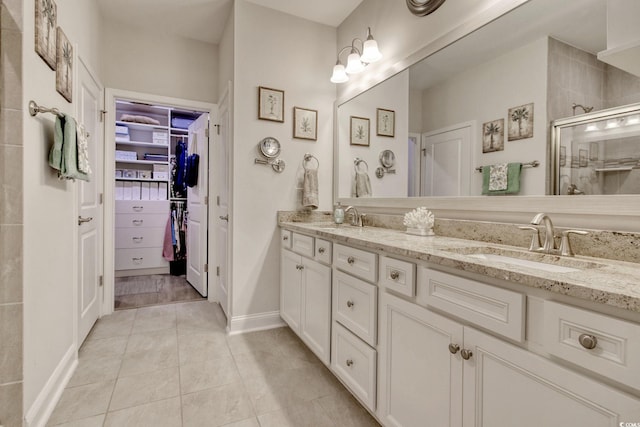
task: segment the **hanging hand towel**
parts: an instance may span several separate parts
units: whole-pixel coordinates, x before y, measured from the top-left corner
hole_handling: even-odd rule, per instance
[[[87,132],[82,124],[78,123],[76,127],[77,140],[78,152],[78,170],[83,173],[89,176],[92,172],[89,161],[88,145]]]
[[[61,117],[57,115],[54,130],[54,144],[50,152],[49,159],[50,166],[58,171],[58,175],[60,179],[69,179],[73,180],[78,179],[89,181],[89,176],[78,170],[78,155],[77,134],[76,121],[70,116],[64,115]]]
[[[507,163],[499,163],[501,164],[489,165],[489,190],[490,192],[507,190],[507,170],[508,166]]]
[[[520,180],[522,165],[522,163],[508,163],[506,169],[506,187],[502,190],[491,190],[491,165],[483,166],[482,171],[483,175],[482,194],[487,195],[518,194],[520,190]],[[500,185],[494,181],[494,187],[504,187]]]
[[[355,197],[370,197],[372,194],[370,180],[368,174],[365,172],[360,171],[356,171],[355,178]]]
[[[318,189],[318,173],[317,169],[305,169],[304,175],[303,188],[302,203],[303,207],[313,209],[317,209],[319,204]]]

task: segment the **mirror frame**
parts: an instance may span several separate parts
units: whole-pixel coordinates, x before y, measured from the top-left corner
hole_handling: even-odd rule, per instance
[[[455,219],[515,223],[529,223],[532,214],[543,212],[554,215],[554,221],[558,226],[579,227],[625,231],[638,231],[638,215],[640,215],[640,196],[631,195],[585,196],[566,196],[560,195],[528,196],[432,197],[376,198],[339,198],[338,193],[338,106],[352,99],[400,72],[444,48],[507,13],[528,2],[530,0],[501,0],[479,14],[440,37],[428,43],[422,48],[407,57],[389,65],[369,81],[345,88],[341,96],[334,102],[333,198],[334,204],[353,205],[372,213],[391,214],[400,214],[421,206],[426,206],[439,217]],[[551,156],[550,163],[554,162],[555,156]]]

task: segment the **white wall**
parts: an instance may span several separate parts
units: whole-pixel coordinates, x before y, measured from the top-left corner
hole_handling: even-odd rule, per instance
[[[149,33],[108,21],[103,19],[100,49],[101,71],[105,87],[115,88],[178,98],[215,103],[218,99],[218,46],[216,45],[166,34]]]
[[[223,31],[222,37],[218,46],[218,85],[217,92],[219,96],[222,96],[224,90],[227,86],[228,82],[233,80],[234,74],[234,63],[235,53],[234,49],[235,41],[234,35],[235,19],[235,3],[231,10]]]
[[[353,160],[357,157],[367,161],[373,197],[399,197],[408,195],[408,173],[407,169],[408,159],[408,130],[409,124],[408,71],[404,71],[344,104],[338,108],[338,153],[340,162],[338,166],[339,182],[338,197],[355,197],[352,193],[352,185],[355,175]],[[370,118],[370,146],[350,145],[350,116]],[[395,111],[395,137],[376,136],[376,108],[383,108]],[[378,179],[375,174],[376,168],[380,166],[379,157],[381,151],[386,149],[393,151],[396,159],[395,174],[387,174]]]
[[[540,167],[523,169],[520,195],[545,195],[545,185],[547,149],[547,65],[548,43],[545,37],[476,67],[465,70],[442,83],[423,92],[423,115],[422,119],[423,133],[469,121],[476,120],[478,134],[474,136],[474,144],[472,154],[472,167],[505,162],[529,162],[535,160],[541,161]],[[534,103],[534,129],[532,138],[508,141],[506,130],[504,137],[504,151],[500,151],[482,154],[482,124],[493,120],[504,119],[505,128],[509,125],[508,109],[529,103]],[[481,195],[482,173],[473,172],[471,186],[471,195]]]
[[[332,209],[332,158],[333,104],[335,97],[335,85],[328,80],[335,61],[335,28],[315,23],[262,7],[242,0],[237,0],[235,6],[234,130],[233,153],[233,216],[231,222],[234,243],[232,272],[233,276],[232,324],[243,316],[265,313],[272,313],[276,319],[279,308],[279,242],[276,219],[277,210],[293,210],[300,207],[301,194],[302,158],[307,151],[319,159],[319,210]],[[258,85],[285,90],[285,123],[257,120]],[[282,145],[281,157],[286,163],[286,170],[280,174],[274,172],[270,167],[254,164],[258,141],[267,136],[276,137]],[[293,139],[292,115],[294,106],[318,110],[318,141]]]
[[[26,106],[30,99],[48,107],[56,107],[65,113],[75,114],[75,108],[55,91],[55,74],[34,51],[34,1],[24,1],[23,86],[23,102],[25,106],[23,127],[24,137],[24,362],[24,407],[27,412],[68,351],[73,351],[73,320],[75,309],[73,305],[73,289],[75,278],[74,240],[77,228],[75,203],[77,184],[59,180],[47,162],[49,150],[52,144],[54,116],[49,114],[41,114],[34,118],[29,116]],[[83,0],[57,1],[57,23],[76,47],[75,52],[84,58],[92,69],[97,71],[99,54],[97,34],[100,25],[96,3]],[[77,71],[77,58],[74,62]]]

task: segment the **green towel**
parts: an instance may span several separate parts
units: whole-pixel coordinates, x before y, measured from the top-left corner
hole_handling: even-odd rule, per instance
[[[54,131],[54,144],[50,152],[49,159],[49,163],[52,168],[58,170],[59,178],[72,180],[79,179],[89,182],[89,176],[83,173],[78,170],[78,151],[76,135],[76,122],[73,117],[64,115],[63,117],[57,116]]]
[[[482,192],[483,195],[493,195],[516,194],[520,192],[520,178],[522,166],[522,163],[509,163],[507,169],[507,190],[489,191],[490,171],[490,166],[483,166],[482,171],[483,175]]]

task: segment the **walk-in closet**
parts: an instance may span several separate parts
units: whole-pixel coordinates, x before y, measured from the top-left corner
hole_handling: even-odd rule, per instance
[[[206,284],[202,279],[206,265],[206,213],[208,173],[207,156],[209,117],[208,112],[188,110],[167,105],[150,104],[122,98],[115,98],[115,132],[114,137],[115,157],[115,202],[114,259],[115,273],[114,306],[115,310],[201,299],[207,296]]]

